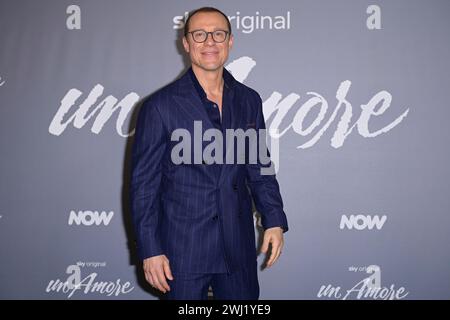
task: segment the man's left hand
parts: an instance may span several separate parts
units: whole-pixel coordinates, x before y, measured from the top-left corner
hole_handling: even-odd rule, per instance
[[[283,234],[283,229],[280,227],[273,227],[265,230],[263,243],[261,248],[261,252],[266,254],[268,250],[270,243],[271,245],[271,254],[269,259],[266,265],[267,267],[271,267],[277,260],[281,254],[284,243]]]

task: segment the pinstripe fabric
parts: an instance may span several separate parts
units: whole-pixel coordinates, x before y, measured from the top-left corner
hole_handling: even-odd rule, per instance
[[[213,296],[214,300],[258,300],[260,289],[257,276],[257,267],[256,262],[252,264],[231,273],[210,273],[206,274],[198,273],[186,273],[174,274],[174,280],[167,280],[171,290],[164,295],[164,299],[173,300],[207,300],[209,286],[212,286]]]
[[[163,299],[172,300],[208,300],[208,291],[210,284],[212,274],[198,273],[182,273],[180,274],[174,274],[174,280],[167,280],[171,290],[164,294]]]
[[[214,165],[200,164],[174,164],[171,160],[171,149],[180,142],[171,140],[171,134],[175,129],[183,128],[194,134],[194,121],[201,121],[203,131],[214,127],[210,120],[189,76],[186,72],[181,78],[161,89],[144,100],[138,116],[132,153],[132,167],[130,192],[132,217],[135,229],[138,252],[140,259],[162,254],[168,257],[173,272],[194,273],[219,273],[235,271],[246,265],[253,265],[256,260],[255,237],[251,201],[252,195],[257,209],[261,214],[264,228],[281,226],[286,232],[288,228],[278,184],[274,175],[260,176],[260,163],[251,165],[239,164]],[[229,103],[224,104],[222,124],[223,130],[227,128],[264,128],[261,99],[255,91],[235,80],[225,69],[223,75],[230,78]],[[194,147],[191,147],[191,159],[194,159]],[[204,141],[203,148],[211,142]]]
[[[258,300],[260,290],[257,275],[257,266],[256,261],[253,263],[248,265],[244,268],[230,274],[214,274],[211,279],[211,285],[213,292],[213,296],[215,300]]]

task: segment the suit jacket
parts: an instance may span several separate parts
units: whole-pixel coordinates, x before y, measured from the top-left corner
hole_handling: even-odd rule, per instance
[[[171,160],[172,148],[181,141],[173,141],[172,134],[174,130],[182,128],[194,136],[194,121],[201,121],[202,132],[214,127],[187,71],[181,78],[164,87],[145,99],[138,115],[132,152],[132,171],[130,193],[132,218],[134,223],[139,259],[164,254],[168,257],[173,272],[200,273],[230,272],[250,263],[256,263],[255,231],[251,197],[252,195],[264,229],[280,225],[287,232],[288,226],[278,185],[275,175],[261,175],[261,167],[265,166],[261,162],[240,164],[219,164],[193,163],[195,146],[192,138],[192,162],[177,164]],[[265,129],[261,98],[257,92],[234,79],[225,68],[224,75],[230,88],[227,99],[232,102],[224,106],[222,114],[222,129]],[[201,143],[203,149],[211,142],[205,141]]]

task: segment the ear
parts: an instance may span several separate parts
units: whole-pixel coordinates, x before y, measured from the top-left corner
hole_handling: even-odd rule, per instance
[[[183,46],[186,52],[189,53],[189,44],[185,36],[183,36],[182,40]]]
[[[230,51],[231,50],[233,46],[234,38],[233,34],[230,34],[228,45]]]

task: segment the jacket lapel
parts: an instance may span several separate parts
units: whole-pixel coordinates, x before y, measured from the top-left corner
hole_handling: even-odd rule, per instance
[[[223,143],[226,144],[226,129],[237,129],[239,126],[239,121],[241,118],[240,114],[241,110],[239,104],[239,102],[235,95],[235,91],[233,87],[235,86],[235,80],[229,72],[224,68],[224,77],[228,78],[227,84],[229,86],[226,91],[224,89],[225,94],[223,96],[223,105],[224,107],[222,113],[222,125]],[[230,164],[223,163],[225,164],[219,167],[221,168],[219,178],[218,185],[221,185],[225,176],[227,170],[230,166]],[[226,160],[226,154],[224,154],[224,163]],[[225,151],[230,150],[227,147]]]
[[[184,112],[184,113],[194,121],[201,121],[203,129],[215,128],[211,121],[206,111],[200,98],[197,93],[194,85],[187,71],[183,75],[179,80],[178,89],[175,93],[174,98],[178,105]]]
[[[188,72],[185,72],[178,82],[178,88],[174,97],[175,100],[184,113],[194,121],[202,121],[203,130],[215,128],[209,117],[197,92]],[[235,95],[234,85],[236,81],[228,71],[224,69],[225,77],[227,77],[227,90],[224,90],[222,101],[222,125],[223,143],[226,144],[226,129],[236,129],[241,126],[239,122],[242,118],[240,114],[241,110],[239,106],[239,102]],[[221,168],[217,185],[219,186],[223,181],[227,169],[231,165],[224,164],[219,166]],[[226,160],[226,154],[224,154],[224,163]]]

